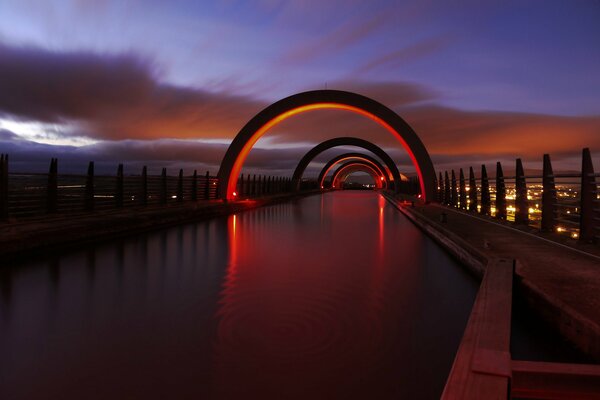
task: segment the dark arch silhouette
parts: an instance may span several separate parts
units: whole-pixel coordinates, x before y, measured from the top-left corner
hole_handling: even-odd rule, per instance
[[[384,184],[387,185],[387,181],[384,174],[377,170],[373,165],[366,162],[358,161],[350,161],[343,164],[335,170],[332,176],[332,188],[341,187],[340,182],[344,182],[353,172],[366,172],[373,178],[376,188],[380,189],[383,188]]]
[[[299,191],[300,180],[305,170],[313,159],[318,155],[326,150],[340,146],[350,146],[359,147],[369,151],[381,159],[387,168],[391,172],[394,184],[394,189],[398,192],[401,175],[395,163],[387,153],[380,147],[366,140],[352,137],[339,137],[324,141],[307,152],[300,161],[293,174],[292,181],[292,188]]]
[[[344,161],[349,160],[361,160],[366,161],[370,163],[375,166],[382,175],[387,177],[386,181],[390,180],[391,173],[388,169],[384,168],[378,160],[368,155],[360,153],[345,153],[335,157],[328,162],[323,168],[320,172],[319,176],[317,181],[319,186],[322,187],[326,176],[331,169],[337,164]]]
[[[398,139],[411,158],[418,175],[423,199],[427,201],[434,199],[435,193],[435,171],[427,150],[413,129],[396,113],[382,104],[365,96],[350,92],[334,90],[316,90],[296,94],[275,102],[254,116],[240,131],[230,145],[222,161],[218,174],[219,182],[219,196],[224,199],[231,200],[235,198],[234,193],[241,168],[249,152],[258,139],[271,128],[287,118],[300,113],[318,109],[341,109],[351,111],[367,117],[384,127]]]

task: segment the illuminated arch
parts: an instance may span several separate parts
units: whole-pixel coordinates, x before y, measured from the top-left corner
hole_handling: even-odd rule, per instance
[[[315,90],[296,94],[275,102],[254,116],[240,131],[230,145],[222,161],[218,174],[219,182],[219,197],[229,200],[235,199],[234,195],[239,174],[245,160],[251,149],[258,139],[270,129],[285,119],[304,112],[320,109],[339,109],[351,111],[369,118],[381,125],[396,137],[410,156],[419,178],[423,199],[428,201],[434,199],[435,193],[435,174],[432,162],[426,149],[414,130],[396,113],[382,104],[367,97],[355,93],[335,90]]]
[[[387,177],[386,182],[391,180],[391,173],[388,169],[384,168],[380,162],[374,158],[368,155],[360,153],[347,153],[337,156],[332,159],[324,166],[319,175],[317,181],[320,188],[324,187],[324,181],[329,172],[338,164],[350,160],[360,160],[369,163],[376,168],[381,175]]]
[[[376,188],[382,189],[387,182],[384,175],[371,164],[360,161],[350,161],[340,166],[332,175],[332,188],[341,188],[341,184],[354,172],[366,172],[373,178]]]
[[[340,146],[348,146],[359,147],[369,151],[380,158],[391,174],[391,178],[388,178],[390,182],[394,182],[394,189],[398,191],[400,182],[402,177],[395,163],[387,153],[383,149],[369,141],[363,139],[351,137],[339,137],[324,141],[313,148],[303,156],[295,170],[292,179],[292,188],[299,191],[300,181],[305,170],[313,159],[321,153],[329,149]]]

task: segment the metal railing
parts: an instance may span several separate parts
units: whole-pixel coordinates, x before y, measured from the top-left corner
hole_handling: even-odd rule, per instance
[[[469,175],[467,180],[461,167],[457,179],[455,170],[439,172],[436,183],[438,189],[437,198],[438,202],[457,208],[490,216],[522,225],[527,225],[542,231],[557,232],[585,242],[600,242],[600,191],[596,179],[600,174],[594,172],[590,150],[586,148],[582,152],[582,168],[580,173],[554,174],[549,155],[544,154],[542,175],[526,175],[521,159],[516,160],[515,176],[504,176],[501,162],[496,163],[496,173],[493,179],[488,177],[486,167],[482,164],[480,176],[476,177],[473,168],[469,167]]]
[[[118,164],[116,175],[95,175],[94,170],[94,163],[90,161],[86,175],[58,174],[58,160],[53,158],[48,173],[9,173],[8,155],[2,154],[0,158],[0,220],[32,218],[55,214],[78,213],[155,205],[167,205],[193,201],[208,201],[218,199],[218,179],[207,172],[200,176],[195,169],[191,175],[184,175],[182,168],[176,176],[167,174],[167,169],[163,168],[160,175],[148,175],[145,165],[139,175],[123,175],[123,164]],[[238,198],[260,197],[290,190],[290,178],[259,175],[246,176],[242,175],[238,181]]]

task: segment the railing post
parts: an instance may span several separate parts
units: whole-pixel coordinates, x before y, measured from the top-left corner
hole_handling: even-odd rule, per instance
[[[197,170],[194,170],[192,177],[191,190],[191,200],[193,201],[197,201],[197,191],[198,187]]]
[[[481,165],[481,204],[480,213],[486,215],[491,215],[491,197],[490,193],[489,182],[487,172],[485,165]]]
[[[437,192],[438,194],[438,201],[441,205],[443,202],[443,196],[444,190],[442,174],[440,171],[438,174],[437,186],[438,190]]]
[[[177,194],[177,202],[183,202],[183,169],[180,169],[178,177]]]
[[[57,159],[52,157],[49,171],[47,184],[46,203],[46,213],[53,213],[57,212]]]
[[[162,170],[161,174],[160,187],[160,204],[164,205],[167,204],[167,174],[166,167],[163,167]]]
[[[209,171],[206,171],[205,178],[204,198],[205,200],[209,200],[210,196],[210,180]]]
[[[123,194],[124,196],[123,190],[124,185],[123,168],[123,164],[119,164],[118,167],[117,172],[116,183],[115,202],[115,206],[120,209],[123,205]]]
[[[478,200],[477,197],[477,187],[475,179],[474,171],[472,167],[470,167],[469,170],[469,211],[477,211]]]
[[[542,207],[541,226],[542,230],[552,232],[554,231],[556,224],[556,193],[554,175],[549,154],[544,154],[543,159],[543,179],[542,183],[543,187],[542,194]]]
[[[8,219],[9,212],[8,211],[8,154],[1,154],[0,157],[0,220],[4,220]]]
[[[94,162],[90,160],[88,168],[85,187],[84,208],[87,211],[94,211]]]
[[[251,192],[252,196],[256,196],[257,192],[256,174],[253,174],[252,185],[252,187]]]
[[[142,206],[146,206],[147,204],[148,197],[147,176],[147,166],[143,166],[141,178],[141,188],[140,201]]]
[[[451,172],[451,206],[456,207],[458,202],[457,195],[457,184],[454,169],[452,169]]]
[[[581,202],[580,225],[579,239],[583,242],[591,242],[595,241],[595,237],[594,226],[595,228],[594,218],[596,213],[594,209],[597,202],[597,188],[594,175],[593,165],[589,148],[584,148],[582,152],[581,190]]]
[[[497,162],[496,167],[496,217],[500,219],[506,219],[506,190],[502,167],[500,162]]]
[[[525,175],[524,170],[521,159],[519,157],[516,161],[515,195],[515,223],[519,224],[523,224],[527,225],[529,222],[528,211],[529,207],[527,195],[527,189]]]
[[[447,205],[451,205],[450,184],[448,173],[446,170],[444,180],[445,181],[444,186],[444,203]]]
[[[460,168],[459,175],[459,194],[460,208],[466,210],[467,208],[467,202],[466,187],[464,173],[462,168]]]

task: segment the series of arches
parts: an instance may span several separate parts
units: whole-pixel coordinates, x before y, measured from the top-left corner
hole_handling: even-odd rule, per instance
[[[376,168],[380,175],[386,177],[386,183],[391,180],[391,173],[376,159],[366,154],[358,153],[345,153],[330,160],[321,170],[317,180],[319,187],[324,188],[325,184],[325,179],[329,172],[338,164],[351,160],[359,160],[363,162],[363,163],[367,163]]]
[[[356,172],[365,172],[370,175],[374,182],[375,188],[380,189],[387,187],[387,181],[384,175],[383,175],[372,165],[368,163],[360,161],[350,161],[339,166],[333,173],[331,183],[331,187],[335,189],[339,188],[343,188],[343,184],[348,178],[348,177]]]
[[[425,147],[413,129],[396,113],[382,104],[372,99],[355,93],[335,90],[316,90],[296,94],[278,101],[265,108],[251,119],[240,131],[230,145],[222,161],[218,174],[219,182],[219,197],[228,200],[235,199],[235,192],[239,174],[246,158],[256,141],[272,128],[282,121],[302,113],[320,109],[336,109],[350,111],[371,119],[383,127],[395,137],[410,156],[418,176],[422,199],[426,201],[434,199],[435,195],[435,173],[432,162]],[[395,183],[400,182],[399,176],[393,176]],[[399,185],[395,184],[396,191]]]

